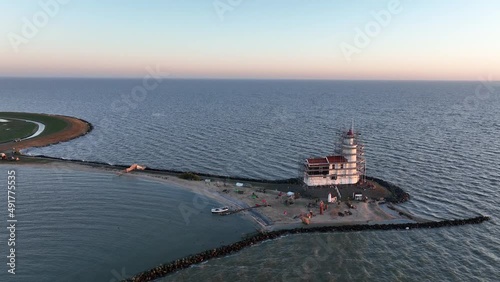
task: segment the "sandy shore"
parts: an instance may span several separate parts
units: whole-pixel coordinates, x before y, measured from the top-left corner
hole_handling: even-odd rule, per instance
[[[351,203],[356,208],[349,208],[345,202],[327,204],[329,208],[320,215],[319,205],[312,207],[308,207],[309,203],[315,205],[315,199],[301,198],[295,200],[294,204],[290,205],[284,204],[287,198],[286,191],[271,190],[268,183],[264,185],[243,183],[245,187],[236,186],[237,181],[208,178],[200,181],[185,180],[173,175],[153,173],[146,171],[129,173],[129,175],[154,179],[176,187],[179,187],[215,200],[223,206],[228,206],[231,210],[248,209],[240,213],[252,219],[256,224],[257,230],[266,231],[302,227],[308,227],[362,224],[379,224],[413,222],[420,222],[415,218],[410,218],[394,210],[390,209],[379,201],[355,201]],[[313,215],[310,220],[310,225],[304,225],[299,217],[312,211]],[[353,215],[339,216],[339,212],[350,211]],[[206,212],[209,213],[212,207],[206,207]],[[110,169],[116,173],[120,172],[115,169]],[[268,188],[263,193],[264,187]]]
[[[350,209],[345,202],[328,204],[328,209],[321,214],[318,206],[314,207],[308,207],[308,204],[315,204],[315,200],[304,198],[300,198],[295,200],[294,204],[290,205],[284,204],[287,198],[286,193],[274,190],[266,190],[266,193],[260,192],[262,188],[254,185],[251,187],[237,187],[234,182],[226,182],[226,187],[223,182],[217,181],[206,182],[204,181],[191,181],[180,179],[176,177],[170,177],[161,180],[169,184],[185,188],[195,193],[199,193],[212,198],[234,209],[239,209],[251,207],[260,206],[249,211],[243,211],[243,213],[249,216],[258,223],[261,229],[268,231],[286,228],[293,228],[301,226],[305,227],[300,218],[301,215],[305,215],[312,211],[313,215],[310,220],[310,226],[327,225],[366,224],[396,222],[415,222],[397,212],[393,212],[380,208],[379,201],[359,202],[351,202],[356,208]],[[353,215],[339,216],[338,212],[350,211]],[[243,195],[235,191],[243,191]]]
[[[275,184],[267,182],[260,183],[256,182],[246,182],[234,179],[223,179],[215,177],[206,178],[199,181],[180,179],[179,174],[165,171],[146,170],[130,172],[127,176],[148,178],[190,191],[197,194],[208,197],[218,202],[222,206],[227,206],[232,210],[247,209],[238,213],[248,216],[255,224],[257,229],[261,231],[269,231],[302,227],[334,226],[360,224],[383,224],[392,223],[423,222],[427,221],[404,213],[390,205],[377,200],[350,202],[357,208],[349,208],[345,202],[327,204],[328,208],[320,215],[319,206],[314,199],[302,197],[294,200],[294,204],[290,205],[285,204],[287,188],[292,184]],[[37,157],[21,156],[21,161],[14,164],[19,165],[52,165],[79,170],[107,171],[111,173],[121,173],[122,167],[100,164]],[[303,224],[300,216],[313,212],[309,225]],[[343,213],[350,210],[352,215],[340,216],[339,212]],[[236,182],[244,183],[244,187],[237,187]],[[204,207],[209,214],[211,209],[216,207]],[[326,203],[327,190],[325,190],[324,199],[320,198]],[[224,216],[235,216],[230,214]]]

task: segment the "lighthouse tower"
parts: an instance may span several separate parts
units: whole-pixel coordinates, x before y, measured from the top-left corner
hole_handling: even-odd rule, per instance
[[[348,132],[344,134],[343,138],[342,147],[342,154],[348,162],[345,165],[345,172],[344,170],[345,175],[344,180],[346,182],[341,184],[353,184],[359,182],[359,174],[357,168],[357,153],[358,155],[357,149],[358,145],[353,128],[351,127]]]

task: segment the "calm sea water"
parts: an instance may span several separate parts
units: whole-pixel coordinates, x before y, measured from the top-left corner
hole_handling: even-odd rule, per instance
[[[1,164],[2,183],[7,183],[7,170],[16,169],[17,190],[16,229],[17,270],[15,277],[7,275],[6,265],[2,265],[0,281],[107,281],[120,280],[151,267],[177,258],[239,240],[242,235],[255,231],[253,225],[239,216],[233,217],[213,217],[207,210],[219,204],[211,200],[160,182],[128,175],[120,177],[112,173],[103,173],[94,171],[74,170],[59,166],[49,167],[38,167],[12,166]],[[7,233],[2,230],[2,257],[5,257]],[[7,207],[0,213],[3,219],[7,219]],[[7,202],[6,197],[2,197],[5,207]]]
[[[493,216],[493,221],[481,225],[441,229],[290,236],[258,245],[226,258],[217,259],[170,276],[166,280],[272,280],[311,280],[334,281],[354,280],[405,281],[496,281],[500,274],[499,228],[496,217],[500,210],[499,188],[500,178],[500,84],[491,86],[497,92],[475,94],[480,82],[261,81],[187,80],[164,80],[157,88],[135,99],[130,94],[141,80],[5,79],[0,79],[1,110],[55,113],[80,117],[94,124],[95,128],[91,134],[70,142],[32,150],[27,153],[120,164],[141,163],[152,167],[198,171],[226,175],[273,179],[298,176],[298,162],[307,156],[327,154],[333,150],[338,130],[349,127],[353,119],[355,129],[360,130],[366,146],[368,174],[396,183],[413,196],[402,208],[424,217],[435,219],[474,216],[480,213]],[[25,227],[18,235],[26,249],[20,246],[19,281],[108,281],[124,267],[130,274],[193,251],[219,244],[218,233],[228,243],[252,228],[243,218],[216,220],[201,211],[187,227],[182,219],[175,225],[168,221],[182,218],[178,208],[179,203],[192,204],[193,195],[163,184],[135,178],[119,178],[106,173],[25,167],[18,170],[26,192],[21,194],[19,215]],[[151,236],[144,241],[140,236]]]

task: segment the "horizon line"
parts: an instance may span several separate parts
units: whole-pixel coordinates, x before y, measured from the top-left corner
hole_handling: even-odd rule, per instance
[[[178,77],[164,76],[159,79],[172,80],[235,80],[233,81],[242,80],[257,80],[280,81],[371,81],[375,82],[377,81],[381,82],[388,81],[413,82],[474,82],[481,81],[479,78],[475,80],[447,79],[368,79],[360,79],[354,78],[350,79],[322,78],[261,78],[245,77],[241,78],[229,77]],[[113,79],[117,80],[136,79],[143,79],[145,76],[0,76],[0,79]],[[490,82],[500,82],[500,80],[493,80]]]

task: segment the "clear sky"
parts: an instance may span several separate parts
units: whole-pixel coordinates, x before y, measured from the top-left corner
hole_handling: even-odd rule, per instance
[[[484,0],[400,1],[394,0],[352,1],[314,0],[100,0],[0,0],[0,76],[143,77],[147,66],[158,68],[174,77],[232,78],[357,79],[476,80],[480,77],[492,76],[497,81],[500,77],[500,0]]]

